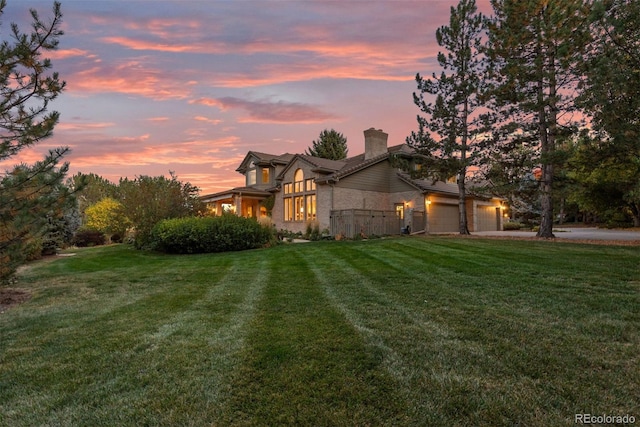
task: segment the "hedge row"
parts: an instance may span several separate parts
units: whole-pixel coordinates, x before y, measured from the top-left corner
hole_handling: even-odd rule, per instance
[[[244,250],[262,247],[274,237],[271,228],[260,225],[255,219],[239,217],[234,215],[224,215],[216,217],[193,217],[162,220],[153,228],[151,235],[151,245],[153,249],[167,253],[182,254],[207,253]]]
[[[86,247],[104,245],[106,242],[106,237],[104,233],[100,231],[92,229],[82,229],[77,231],[73,239],[72,240],[72,244],[78,247]]]

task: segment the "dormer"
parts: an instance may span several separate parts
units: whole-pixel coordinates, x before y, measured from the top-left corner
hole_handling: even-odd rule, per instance
[[[250,151],[245,157],[236,171],[245,176],[245,186],[260,189],[267,189],[275,185],[275,178],[278,172],[277,168],[281,168],[282,166],[287,164],[287,160],[292,156],[286,154],[280,156],[269,154]]]

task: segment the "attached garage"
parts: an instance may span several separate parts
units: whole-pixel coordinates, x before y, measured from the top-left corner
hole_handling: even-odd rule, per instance
[[[476,208],[476,224],[475,231],[500,231],[500,208],[493,205],[478,205]]]
[[[433,203],[429,205],[428,212],[428,233],[452,233],[459,232],[459,217],[458,204]]]

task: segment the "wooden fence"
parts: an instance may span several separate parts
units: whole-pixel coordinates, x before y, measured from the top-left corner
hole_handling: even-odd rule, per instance
[[[330,214],[331,234],[335,236],[340,234],[348,238],[353,238],[361,234],[366,236],[379,235],[396,235],[401,233],[403,222],[397,215],[395,211],[369,210],[350,209],[348,210],[333,210]]]

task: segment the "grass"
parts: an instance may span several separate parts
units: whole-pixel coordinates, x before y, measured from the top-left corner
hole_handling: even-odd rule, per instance
[[[74,256],[30,265],[15,286],[33,293],[29,301],[0,314],[0,426],[55,425],[436,425],[573,425],[575,413],[640,416],[640,310],[640,248],[435,237],[349,242],[321,242],[215,255],[171,256],[140,252],[123,245],[81,250]]]

